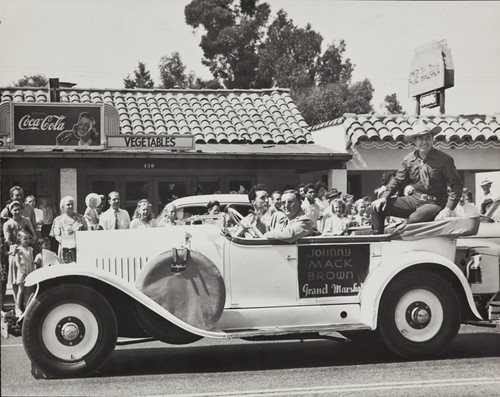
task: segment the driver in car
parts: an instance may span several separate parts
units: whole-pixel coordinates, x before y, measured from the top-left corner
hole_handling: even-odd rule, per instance
[[[240,236],[248,235],[247,231],[252,235],[256,235],[259,237],[273,228],[277,223],[281,222],[286,218],[283,212],[279,211],[271,211],[269,203],[269,195],[266,189],[266,186],[262,184],[257,184],[250,189],[248,195],[249,201],[253,208],[253,212],[252,212],[242,220],[241,227],[238,234]],[[254,231],[258,231],[258,233],[254,233]]]

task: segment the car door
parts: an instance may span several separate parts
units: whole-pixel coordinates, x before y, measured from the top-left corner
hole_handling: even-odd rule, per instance
[[[226,263],[226,277],[230,277],[230,286],[231,306],[236,308],[285,306],[296,305],[298,301],[297,274],[297,245],[270,241],[266,239],[237,239],[232,240],[229,246],[228,259]]]

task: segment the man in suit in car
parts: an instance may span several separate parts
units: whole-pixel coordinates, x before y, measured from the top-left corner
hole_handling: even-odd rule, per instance
[[[276,239],[292,243],[302,238],[313,234],[313,222],[304,212],[301,206],[302,204],[299,192],[295,190],[286,190],[281,197],[281,208],[286,217],[281,222],[277,222],[274,228],[264,234],[264,237],[271,239]]]

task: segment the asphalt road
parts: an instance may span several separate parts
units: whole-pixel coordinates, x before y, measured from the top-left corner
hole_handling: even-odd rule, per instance
[[[94,376],[86,379],[36,380],[30,375],[30,363],[24,352],[21,338],[2,339],[1,382],[2,396],[243,396],[421,396],[500,396],[500,329],[464,327],[446,355],[438,359],[427,361],[402,361],[387,354],[384,350],[353,343],[340,343],[326,340],[314,341],[261,342],[202,340],[190,345],[174,347],[157,342],[118,347],[106,365]]]

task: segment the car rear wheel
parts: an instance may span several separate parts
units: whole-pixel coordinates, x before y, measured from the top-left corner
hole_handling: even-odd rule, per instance
[[[452,286],[441,276],[429,272],[419,271],[414,271],[399,276],[390,283],[384,292],[379,306],[378,325],[378,332],[381,340],[391,351],[404,358],[411,359],[434,357],[444,353],[455,338],[459,330],[461,314],[459,300]]]
[[[106,299],[96,291],[88,287],[77,285],[64,285],[47,290],[39,295],[28,310],[24,319],[22,332],[24,347],[33,365],[32,375],[38,378],[58,377],[57,378],[86,376],[94,372],[104,364],[114,350],[117,338],[117,325],[115,316],[112,308]]]

